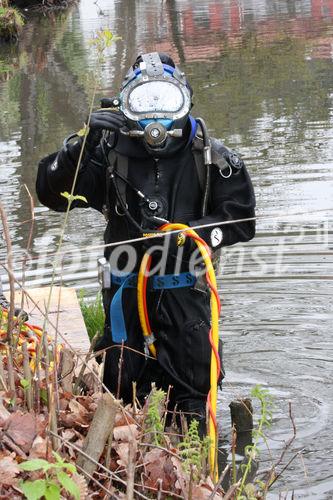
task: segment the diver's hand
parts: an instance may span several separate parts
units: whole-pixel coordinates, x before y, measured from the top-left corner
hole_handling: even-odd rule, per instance
[[[87,146],[88,150],[92,151],[99,143],[101,139],[102,131],[106,130],[114,132],[118,130],[126,124],[125,116],[121,112],[117,111],[107,110],[103,108],[99,110],[92,113],[90,118],[89,127],[89,132],[87,138]]]
[[[89,127],[90,131],[103,130],[116,131],[120,128],[124,126],[126,122],[125,117],[120,111],[115,111],[103,109],[101,109],[92,113],[90,119]]]

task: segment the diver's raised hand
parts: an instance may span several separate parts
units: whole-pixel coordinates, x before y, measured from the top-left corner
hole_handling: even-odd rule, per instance
[[[89,125],[89,132],[87,138],[87,148],[91,150],[95,148],[99,143],[101,139],[101,135],[103,130],[115,132],[125,125],[126,121],[125,117],[120,111],[114,110],[108,110],[103,108],[99,110],[92,113],[90,118]]]
[[[96,111],[91,114],[90,121],[89,125],[90,131],[103,130],[116,131],[125,125],[125,116],[120,111],[114,110],[108,110],[103,108],[97,111]]]

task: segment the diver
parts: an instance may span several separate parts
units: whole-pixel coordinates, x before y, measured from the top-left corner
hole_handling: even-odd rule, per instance
[[[255,220],[220,225],[225,221],[254,218],[255,196],[249,175],[242,159],[219,140],[209,137],[204,121],[191,115],[193,91],[185,75],[168,55],[155,52],[139,55],[124,79],[119,95],[101,101],[102,108],[92,113],[84,151],[78,172],[74,193],[85,197],[87,201],[75,200],[70,207],[91,207],[104,214],[107,221],[104,238],[106,244],[104,257],[99,264],[106,321],[104,332],[96,347],[97,351],[106,350],[104,376],[105,385],[126,403],[132,402],[134,381],[138,399],[142,401],[150,391],[152,383],[166,391],[170,388],[170,407],[177,405],[178,410],[199,420],[201,434],[205,433],[206,401],[210,385],[211,348],[208,336],[210,327],[210,293],[203,277],[202,264],[197,256],[193,259],[195,245],[188,237],[174,233],[161,238],[159,228],[167,222],[183,223],[192,227],[201,226],[197,231],[216,256],[221,247],[250,240],[255,234]],[[39,202],[56,211],[66,211],[67,201],[60,193],[71,190],[82,145],[83,138],[74,134],[65,140],[61,149],[40,161],[36,185]],[[147,282],[147,308],[154,335],[157,358],[151,359],[142,333],[138,312],[136,281],[141,259],[147,250],[151,252],[155,274]]]

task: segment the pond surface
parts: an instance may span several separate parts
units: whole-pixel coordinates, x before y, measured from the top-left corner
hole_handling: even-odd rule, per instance
[[[248,395],[255,383],[269,389],[275,400],[272,429],[268,433],[269,453],[263,444],[261,468],[269,467],[271,454],[275,460],[293,431],[287,409],[290,400],[297,430],[296,439],[284,459],[284,464],[296,453],[302,450],[275,485],[269,497],[277,498],[280,492],[295,490],[295,498],[328,499],[333,497],[333,464],[332,441],[333,411],[332,281],[333,125],[333,0],[198,0],[138,1],[82,0],[76,8],[58,17],[35,17],[27,24],[18,46],[0,48],[0,194],[7,211],[14,244],[17,277],[29,234],[31,214],[27,186],[35,200],[35,220],[32,256],[26,279],[28,285],[49,284],[51,274],[51,254],[55,250],[62,216],[39,205],[33,190],[39,158],[58,149],[66,135],[80,128],[87,113],[92,87],[90,73],[97,64],[89,41],[96,30],[107,26],[123,39],[113,46],[101,68],[102,81],[96,97],[116,95],[125,72],[139,51],[157,50],[170,53],[185,71],[194,89],[195,99],[194,115],[205,117],[211,133],[242,154],[251,173],[256,192],[259,218],[256,238],[249,244],[228,249],[223,255],[219,283],[223,304],[221,334],[225,342],[225,360],[227,375],[219,402],[219,416],[223,438],[228,439],[230,428],[228,405],[233,398]],[[104,219],[88,209],[71,213],[64,246],[70,252],[64,267],[64,280],[67,285],[84,288],[90,296],[97,291],[96,260],[100,250],[71,251],[101,243]],[[5,260],[4,248],[0,245],[0,262]]]

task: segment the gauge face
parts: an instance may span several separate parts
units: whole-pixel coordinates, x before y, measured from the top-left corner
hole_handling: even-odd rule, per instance
[[[133,113],[171,113],[177,112],[182,108],[184,101],[183,93],[177,86],[172,83],[163,81],[150,81],[142,84],[136,87],[130,92],[128,100],[129,108]]]

